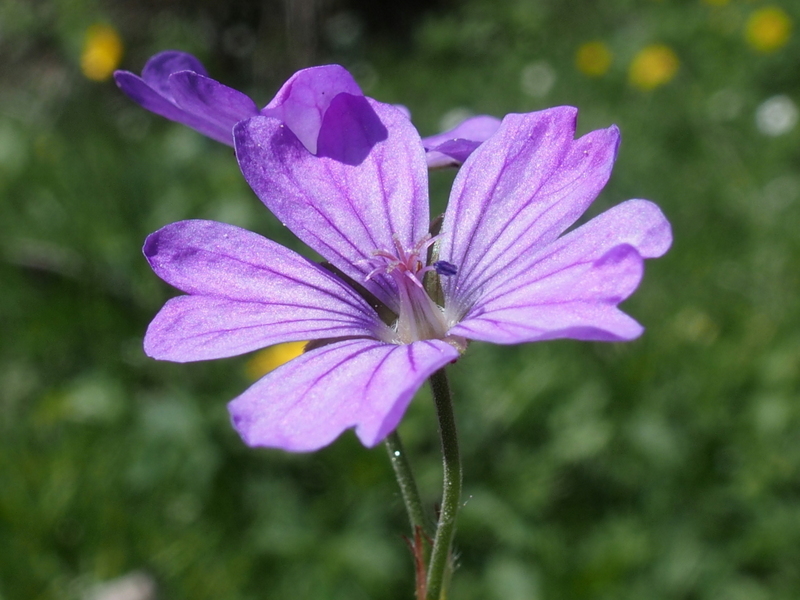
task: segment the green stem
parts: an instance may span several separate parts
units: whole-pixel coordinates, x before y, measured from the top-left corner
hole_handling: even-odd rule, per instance
[[[451,563],[451,548],[455,530],[455,524],[460,502],[462,475],[456,428],[449,385],[444,368],[430,376],[430,381],[437,412],[442,445],[443,461],[443,494],[439,520],[428,570],[427,589],[427,600],[441,600],[445,591],[446,581],[450,575]]]
[[[431,535],[432,527],[423,507],[415,480],[410,466],[407,459],[406,453],[398,433],[394,431],[386,438],[385,443],[394,472],[399,485],[411,526],[412,540],[417,527],[420,527],[425,534]]]

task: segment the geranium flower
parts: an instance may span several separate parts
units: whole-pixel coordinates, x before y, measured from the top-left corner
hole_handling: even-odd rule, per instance
[[[148,237],[143,251],[159,277],[187,294],[168,301],[146,331],[145,352],[154,358],[182,362],[233,356],[281,342],[313,340],[307,352],[266,375],[229,404],[233,424],[247,444],[302,452],[320,448],[351,427],[364,445],[373,446],[395,429],[413,396],[429,375],[461,356],[469,339],[508,344],[563,338],[605,341],[628,341],[640,335],[643,327],[616,307],[636,289],[643,273],[643,259],[662,255],[671,243],[670,226],[659,209],[647,200],[628,200],[564,235],[596,197],[610,176],[620,137],[615,126],[574,139],[577,110],[568,106],[527,114],[506,116],[497,132],[468,157],[455,180],[439,235],[430,237],[426,160],[417,132],[398,108],[368,101],[388,135],[376,143],[367,127],[361,131],[371,150],[359,165],[310,154],[292,131],[275,118],[256,116],[234,127],[235,147],[241,170],[256,194],[284,225],[331,264],[328,269],[254,233],[213,221],[187,221],[171,224]],[[331,156],[338,139],[320,138],[319,147]],[[441,285],[431,298],[424,281],[427,274]],[[431,265],[426,259],[432,246],[437,257]]]
[[[195,56],[179,51],[165,51],[150,57],[140,77],[128,71],[116,71],[114,75],[118,87],[128,96],[147,110],[174,121],[184,124],[213,139],[228,145],[233,145],[233,127],[239,122],[258,115],[277,118],[290,128],[310,153],[317,154],[317,141],[331,103],[341,93],[363,98],[361,89],[347,70],[338,65],[312,67],[298,71],[281,88],[271,102],[261,109],[246,95],[210,78],[203,64]],[[498,128],[500,121],[493,117],[482,115],[466,120],[451,130],[422,140],[431,168],[460,165],[471,152]]]

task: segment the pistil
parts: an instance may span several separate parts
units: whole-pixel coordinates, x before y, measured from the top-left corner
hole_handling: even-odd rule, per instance
[[[445,321],[443,309],[430,298],[423,285],[422,279],[426,272],[435,271],[438,275],[449,276],[454,275],[457,270],[456,266],[444,261],[437,261],[433,266],[426,266],[419,257],[426,256],[428,247],[435,242],[435,238],[427,235],[407,252],[398,239],[394,237],[395,251],[380,249],[373,252],[374,258],[370,260],[377,266],[366,276],[367,280],[380,273],[390,274],[396,285],[399,302],[399,314],[394,329],[397,338],[391,342],[406,344],[425,339],[445,339],[448,328]]]

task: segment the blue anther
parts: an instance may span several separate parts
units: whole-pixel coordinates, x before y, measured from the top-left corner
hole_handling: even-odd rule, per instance
[[[438,261],[433,264],[435,270],[439,275],[446,276],[454,276],[457,272],[457,267],[454,265],[446,261]]]

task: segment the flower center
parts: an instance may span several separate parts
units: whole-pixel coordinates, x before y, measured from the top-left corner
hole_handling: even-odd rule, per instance
[[[434,271],[443,276],[453,276],[458,269],[453,265],[444,261],[438,261],[430,266],[426,266],[428,248],[437,240],[428,234],[409,250],[405,250],[395,236],[393,250],[380,249],[373,252],[373,258],[369,261],[376,266],[366,277],[366,281],[380,273],[385,273],[391,276],[397,286],[399,302],[399,315],[394,327],[395,339],[386,341],[405,344],[426,339],[446,339],[448,327],[444,315],[443,309],[430,298],[423,284],[423,278],[426,272]]]

